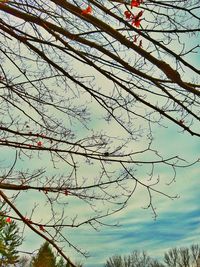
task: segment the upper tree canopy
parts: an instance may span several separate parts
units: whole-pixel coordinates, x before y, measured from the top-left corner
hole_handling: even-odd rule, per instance
[[[200,20],[199,15],[200,11],[199,0],[159,1],[148,0],[144,1],[109,0],[49,0],[45,1],[7,0],[0,0],[0,109],[0,144],[6,152],[8,162],[1,169],[0,194],[5,205],[4,211],[13,217],[21,220],[32,230],[46,239],[67,259],[63,251],[53,240],[65,241],[72,245],[71,241],[62,231],[68,227],[78,227],[86,223],[95,228],[102,223],[103,218],[123,208],[137,189],[142,187],[147,194],[143,201],[156,215],[151,196],[160,193],[168,197],[158,186],[160,167],[171,168],[174,172],[174,176],[170,177],[167,182],[172,182],[176,173],[175,168],[184,164],[176,153],[168,158],[164,157],[161,152],[154,149],[153,144],[155,126],[175,125],[188,134],[199,137],[199,103],[200,88],[199,81],[199,70],[195,56],[199,50],[198,37]],[[74,207],[74,203],[81,205],[84,215],[72,208],[65,216],[66,207]],[[45,214],[41,210],[46,199],[48,204],[45,208]],[[145,176],[140,174],[140,170],[147,170]],[[25,203],[29,199],[29,208]],[[6,190],[13,190],[8,195]]]
[[[31,263],[31,267],[56,267],[56,259],[53,252],[49,246],[48,242],[45,242],[41,247],[39,250],[38,254],[33,259]]]

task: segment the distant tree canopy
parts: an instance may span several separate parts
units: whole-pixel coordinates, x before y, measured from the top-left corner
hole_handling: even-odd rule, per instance
[[[167,267],[199,267],[199,263],[198,262],[200,259],[200,248],[198,244],[194,245],[193,245],[188,248],[187,247],[175,248],[170,249],[164,256],[164,261]]]
[[[191,245],[189,248],[185,247],[168,249],[170,250],[164,254],[164,256],[163,263],[148,256],[146,252],[140,252],[136,250],[133,251],[130,255],[124,256],[116,255],[112,257],[109,258],[104,266],[107,267],[199,267],[198,263],[198,259],[200,259],[200,248],[198,244],[194,244],[196,245]]]
[[[136,250],[134,250],[130,255],[126,256],[115,255],[115,256],[109,258],[104,266],[107,267],[164,267],[164,265],[156,260],[147,255],[147,253],[143,251],[144,252],[140,252]]]
[[[144,204],[156,215],[152,198],[157,195],[173,198],[158,187],[161,168],[174,171],[171,177],[167,177],[167,183],[171,184],[175,179],[177,167],[188,166],[185,162],[174,150],[169,157],[163,155],[162,148],[154,149],[154,135],[156,127],[176,126],[189,135],[199,137],[200,101],[199,69],[197,68],[195,55],[199,52],[198,36],[200,20],[199,15],[200,11],[199,0],[184,1],[122,0],[49,0],[45,1],[7,0],[0,0],[0,143],[2,151],[0,190],[1,201],[4,205],[3,212],[13,219],[22,221],[28,228],[51,243],[64,258],[68,259],[59,242],[64,242],[81,253],[86,255],[66,234],[68,228],[78,228],[85,224],[97,229],[106,217],[124,208],[137,190],[144,189]],[[82,209],[77,212],[76,205]],[[174,135],[176,130],[172,128]],[[66,206],[70,212],[66,212]]]

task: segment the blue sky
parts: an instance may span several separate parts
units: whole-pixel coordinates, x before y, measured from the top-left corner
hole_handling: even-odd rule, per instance
[[[173,247],[189,246],[199,242],[200,230],[200,204],[199,200],[200,196],[199,179],[199,164],[186,168],[181,168],[177,170],[176,181],[170,185],[166,185],[167,180],[169,182],[171,178],[171,171],[160,168],[159,171],[161,179],[159,187],[171,195],[179,195],[177,199],[173,200],[157,195],[154,196],[154,204],[158,216],[155,221],[151,210],[142,208],[146,205],[145,193],[142,189],[137,191],[125,209],[111,217],[107,218],[104,222],[111,223],[119,223],[118,227],[101,227],[96,231],[86,226],[79,229],[67,229],[66,233],[70,240],[81,249],[89,252],[90,257],[85,259],[78,254],[72,249],[65,246],[65,249],[72,260],[84,262],[84,266],[92,267],[101,266],[106,262],[106,259],[115,254],[127,254],[136,249],[147,251],[151,256],[162,260],[163,253]],[[200,145],[197,138],[189,136],[188,134],[180,132],[178,127],[170,125],[168,128],[157,128],[154,144],[155,148],[159,147],[163,154],[169,156],[178,154],[191,162],[199,157]],[[22,246],[22,249],[29,251],[37,249],[40,245],[43,242],[33,234],[29,234]],[[83,207],[75,204],[76,211],[84,212]],[[67,206],[67,213],[69,211]]]
[[[189,246],[193,244],[199,243],[200,231],[200,208],[199,167],[199,163],[186,169],[179,169],[177,173],[176,182],[172,184],[168,187],[168,191],[173,194],[178,194],[179,198],[172,200],[161,197],[157,197],[155,201],[155,205],[158,215],[157,220],[153,220],[151,211],[141,208],[142,204],[142,197],[135,196],[123,211],[112,218],[110,218],[110,222],[119,221],[120,226],[115,228],[103,228],[100,232],[88,231],[79,232],[78,239],[83,246],[90,251],[91,256],[84,264],[89,267],[96,266],[103,266],[107,258],[115,254],[125,254],[129,253],[133,250],[146,250],[152,256],[162,260],[163,253],[173,247]],[[199,156],[200,145],[197,139],[182,133],[178,134],[177,129],[173,126],[173,130],[157,131],[157,145],[161,146],[166,153],[173,153],[176,151],[187,157],[191,161]],[[167,175],[167,173],[161,173],[161,175]],[[86,237],[87,242],[84,242]]]
[[[134,250],[146,250],[153,257],[162,258],[164,252],[173,247],[188,246],[199,242],[200,230],[200,212],[199,163],[190,167],[177,169],[176,181],[169,185],[167,184],[171,181],[172,173],[171,168],[158,167],[156,171],[160,178],[160,182],[157,188],[173,196],[178,195],[179,197],[174,200],[169,199],[161,195],[153,195],[154,204],[158,217],[154,220],[151,209],[144,209],[147,204],[146,191],[142,189],[138,189],[130,200],[126,208],[113,216],[106,219],[104,223],[119,224],[117,227],[107,227],[103,226],[97,231],[86,226],[78,229],[67,229],[66,234],[71,241],[80,248],[89,253],[90,257],[85,259],[78,254],[71,248],[65,245],[65,251],[73,261],[79,261],[83,262],[85,267],[101,267],[107,261],[105,260],[115,254],[127,254]],[[176,155],[185,158],[189,163],[199,159],[200,145],[198,138],[191,136],[169,122],[165,122],[165,127],[159,127],[157,126],[152,129],[154,134],[153,148],[158,150],[164,156],[170,157]],[[29,251],[34,251],[38,249],[43,241],[32,233],[27,233],[20,250]],[[31,166],[28,158],[17,163],[18,169],[22,166],[34,168],[49,166],[49,162],[48,157],[36,158],[31,160]],[[99,110],[94,107],[95,113],[95,121],[91,121],[91,127],[98,131],[102,129],[102,125],[98,120],[101,116]],[[26,204],[27,212],[32,204],[38,199],[38,195],[29,194],[27,199],[24,195],[24,198],[20,205]],[[10,150],[1,147],[2,154],[2,158],[6,159],[5,163],[9,166],[9,162],[14,160],[14,149],[11,156]],[[123,131],[116,126],[117,125],[103,125],[104,129],[109,131],[112,129],[114,136],[116,133],[123,136]],[[85,211],[83,206],[74,202],[71,209],[84,216]],[[37,213],[38,220],[44,217],[47,219],[48,215],[48,210],[46,206]],[[138,170],[138,174],[145,176],[147,169],[143,168]],[[82,132],[81,128],[77,126],[77,131],[84,135],[88,133]],[[88,169],[82,169],[84,175],[88,175]],[[144,146],[144,143],[135,144],[139,148]],[[67,205],[65,213],[70,213],[70,209]],[[101,83],[101,77],[97,78]],[[41,208],[43,202],[41,198]],[[55,174],[58,171],[54,170]]]

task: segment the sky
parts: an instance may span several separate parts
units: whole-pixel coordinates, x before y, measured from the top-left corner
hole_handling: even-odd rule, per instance
[[[153,199],[154,207],[156,208],[157,218],[155,219],[151,209],[146,209],[147,204],[146,193],[144,189],[138,188],[126,207],[121,211],[106,219],[106,224],[118,224],[116,227],[112,226],[105,226],[99,227],[97,231],[86,226],[76,229],[67,228],[66,234],[72,242],[80,248],[89,253],[89,257],[85,259],[66,244],[65,249],[68,255],[72,261],[76,261],[83,262],[85,267],[103,267],[107,259],[116,254],[124,255],[130,253],[134,250],[145,250],[151,256],[162,260],[163,254],[173,247],[189,246],[193,244],[200,244],[200,184],[199,179],[200,173],[199,163],[186,168],[181,168],[177,169],[176,180],[169,184],[173,175],[170,168],[160,167],[157,171],[160,178],[160,182],[157,187],[172,196],[178,196],[173,200],[162,195],[153,194]],[[197,137],[190,136],[188,133],[182,132],[180,128],[168,122],[165,124],[165,128],[157,126],[153,128],[154,135],[153,148],[159,150],[163,156],[171,156],[178,155],[186,160],[190,163],[200,158],[200,143]],[[31,252],[37,250],[44,241],[32,233],[25,235],[25,239],[19,250]],[[48,158],[41,160],[35,159],[31,161],[31,167],[48,165]],[[98,122],[98,111],[95,106],[96,118],[91,125],[97,130],[106,127]],[[25,198],[21,206],[26,205],[27,211],[37,196],[31,195],[31,198]],[[1,147],[2,158],[12,160],[14,159],[14,154],[11,156],[9,151]],[[86,212],[78,201],[71,206],[80,214]],[[37,214],[39,218],[44,217],[48,218],[48,213],[46,207]],[[118,134],[122,134],[121,130],[111,124],[109,131],[117,132]],[[200,59],[199,55],[193,58],[195,66],[200,66]],[[18,167],[28,164],[28,159],[17,163]],[[97,75],[96,80],[103,85],[105,82],[102,77]],[[140,174],[145,176],[146,169],[142,169]],[[70,209],[66,206],[66,212],[69,213]],[[84,169],[84,174],[87,175],[88,170]]]
[[[102,266],[106,261],[106,259],[116,254],[124,255],[130,253],[134,250],[145,250],[153,257],[162,260],[163,254],[173,247],[187,247],[193,244],[199,244],[200,230],[200,208],[199,167],[199,163],[186,169],[179,169],[177,173],[176,182],[171,184],[168,188],[169,193],[180,196],[174,200],[167,199],[163,197],[156,197],[154,206],[155,205],[158,216],[155,221],[150,210],[143,209],[143,197],[140,193],[133,198],[125,209],[110,219],[110,222],[119,221],[119,227],[104,228],[97,232],[87,230],[78,232],[78,235],[75,234],[75,241],[77,239],[79,245],[84,247],[90,251],[90,257],[86,260],[85,265],[90,267],[97,266]],[[177,133],[177,128],[172,126],[172,129],[158,129],[156,135],[155,141],[157,146],[161,147],[168,153],[173,153],[176,151],[185,156],[190,160],[194,159],[199,157],[200,145],[196,138],[192,138],[183,133]],[[161,172],[161,177],[169,174]]]
[[[199,163],[186,168],[177,168],[176,181],[168,185],[171,180],[172,174],[169,169],[161,168],[159,170],[160,179],[159,188],[172,196],[178,196],[173,200],[169,199],[161,195],[154,195],[153,199],[157,214],[157,218],[155,219],[150,209],[145,209],[146,203],[146,194],[144,190],[138,190],[131,199],[126,208],[114,215],[106,219],[105,223],[115,224],[119,225],[115,227],[103,226],[96,231],[86,226],[77,230],[67,229],[66,235],[76,245],[84,251],[89,252],[89,257],[86,259],[78,254],[72,249],[65,246],[66,251],[72,260],[84,263],[84,267],[99,267],[103,266],[108,258],[116,254],[125,255],[130,253],[134,250],[147,251],[149,255],[162,261],[163,254],[173,247],[187,247],[193,244],[199,244],[200,228],[200,204],[199,200],[200,196],[199,179]],[[178,155],[185,158],[188,162],[192,162],[199,158],[200,145],[198,138],[189,136],[189,134],[180,131],[180,127],[169,124],[167,128],[158,127],[154,129],[155,138],[152,146],[157,149],[167,156]],[[43,241],[34,235],[29,233],[22,245],[21,249],[27,251],[32,251],[37,249]],[[74,207],[79,214],[84,213],[84,209],[79,203],[75,203]],[[39,217],[44,215],[38,214]]]
[[[143,209],[143,196],[140,194],[134,196],[125,209],[108,219],[107,221],[111,223],[119,223],[118,227],[102,227],[98,232],[94,230],[88,229],[88,227],[67,233],[77,246],[89,252],[90,257],[85,260],[70,249],[70,258],[83,262],[85,266],[91,267],[102,266],[108,258],[116,254],[124,255],[130,253],[134,250],[145,250],[153,257],[162,259],[163,254],[173,247],[187,247],[193,244],[199,244],[200,230],[200,204],[199,200],[200,196],[199,179],[199,165],[195,165],[185,169],[179,169],[177,173],[176,182],[169,186],[169,192],[173,194],[178,194],[179,198],[172,200],[162,197],[157,197],[154,204],[156,208],[158,216],[155,221],[150,210]],[[170,130],[169,133],[166,129],[157,132],[158,137],[157,141],[157,145],[161,147],[168,152],[180,151],[182,154],[187,155],[188,159],[194,159],[199,156],[200,146],[199,142],[194,138],[189,137],[182,133],[178,134],[175,132],[179,129]],[[22,249],[26,250],[35,249],[41,241],[37,241],[33,235],[23,244]],[[161,173],[161,175],[169,175],[166,173]]]

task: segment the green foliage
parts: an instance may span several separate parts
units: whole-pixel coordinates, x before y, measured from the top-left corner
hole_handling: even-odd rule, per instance
[[[0,255],[2,255],[3,254],[5,250],[5,246],[2,240],[0,240]]]
[[[16,248],[22,243],[22,239],[19,235],[19,230],[17,226],[16,222],[12,221],[9,223],[6,222],[4,217],[0,217],[0,266],[4,267],[5,266],[9,266],[14,264],[18,262],[19,257],[18,252]]]
[[[31,267],[56,267],[56,258],[53,252],[50,247],[48,242],[45,242],[41,247],[38,253],[35,258],[34,256],[33,259],[31,263]]]
[[[66,262],[63,258],[59,258],[58,262],[56,264],[56,257],[50,247],[48,242],[45,242],[41,247],[39,250],[38,254],[34,257],[33,258],[31,262],[31,267],[71,267],[71,264]],[[83,265],[78,263],[75,265],[78,267],[83,267]]]

